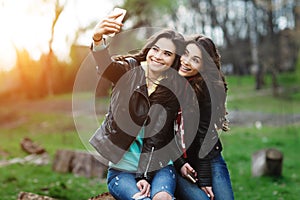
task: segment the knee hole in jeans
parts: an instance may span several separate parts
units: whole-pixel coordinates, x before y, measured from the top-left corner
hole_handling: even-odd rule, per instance
[[[167,192],[161,191],[163,192],[158,192],[158,193],[154,195],[153,200],[172,200],[173,199],[171,195]]]

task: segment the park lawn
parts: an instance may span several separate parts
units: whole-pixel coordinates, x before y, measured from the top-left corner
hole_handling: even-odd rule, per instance
[[[107,190],[105,180],[97,178],[88,178],[75,176],[72,174],[63,174],[52,171],[52,164],[56,151],[60,149],[85,150],[85,148],[77,133],[73,120],[72,113],[59,111],[55,109],[49,111],[49,106],[51,107],[53,102],[60,104],[59,108],[66,105],[66,101],[70,103],[70,95],[64,96],[53,97],[43,100],[30,103],[21,103],[20,107],[18,103],[8,104],[0,108],[0,160],[4,159],[9,160],[15,158],[25,158],[28,154],[21,149],[20,143],[24,137],[28,137],[38,144],[46,149],[50,156],[50,164],[43,166],[38,166],[31,164],[15,164],[3,167],[0,167],[0,176],[1,188],[0,192],[1,200],[15,200],[20,191],[30,192],[53,197],[58,199],[71,200],[87,199],[100,193]],[[40,106],[42,108],[39,112]]]
[[[270,199],[274,200],[289,199],[297,200],[300,194],[300,188],[296,185],[300,185],[300,162],[299,158],[300,144],[300,136],[299,129],[300,125],[290,125],[292,126],[274,127],[263,127],[260,129],[253,127],[232,127],[229,134],[223,133],[221,137],[224,147],[223,154],[227,162],[231,175],[233,187],[236,199],[249,199],[253,200]],[[251,155],[258,150],[267,148],[275,148],[281,151],[284,155],[282,177],[252,177],[251,172]]]
[[[72,174],[62,174],[53,172],[51,168],[51,164],[44,166],[37,166],[28,164],[24,165],[19,164],[15,164],[10,166],[0,168],[1,174],[0,180],[2,184],[0,192],[1,200],[16,200],[19,192],[23,191],[35,193],[40,195],[44,195],[59,199],[66,200],[86,200],[91,197],[98,195],[102,191],[108,191],[104,180],[93,178],[88,178],[75,176]]]
[[[294,74],[290,73],[283,73],[278,76],[279,90],[279,97],[273,98],[272,90],[271,86],[272,82],[270,75],[266,75],[265,82],[265,86],[260,90],[255,90],[255,80],[254,76],[227,76],[226,78],[228,85],[228,95],[227,106],[229,110],[238,110],[253,111],[265,113],[284,114],[300,114],[300,77],[298,77]]]
[[[223,154],[227,162],[231,175],[233,187],[236,199],[279,199],[298,199],[300,192],[300,188],[296,186],[300,185],[300,159],[299,161],[300,140],[299,125],[279,127],[263,127],[260,129],[253,127],[231,127],[230,133],[223,133],[221,137],[224,147]],[[67,200],[74,200],[87,199],[100,193],[107,191],[105,180],[91,178],[77,177],[71,174],[61,174],[52,171],[51,164],[44,166],[40,166],[15,164],[10,166],[0,168],[2,188],[0,192],[1,199],[13,200],[20,191],[25,191]],[[283,171],[282,176],[278,178],[266,177],[251,177],[251,155],[256,151],[261,149],[270,147],[278,149],[284,153]],[[66,144],[62,135],[56,134],[56,138],[50,136],[47,142],[39,142],[47,148],[56,143],[56,148],[81,148],[75,137]],[[15,151],[19,152],[19,147],[14,150],[11,149],[11,152]],[[18,140],[11,136],[12,141],[19,141]],[[5,137],[1,133],[1,140]]]
[[[295,125],[277,126],[272,127],[264,126],[260,129],[254,127],[243,127],[233,126],[228,134],[223,133],[221,137],[224,147],[223,154],[227,162],[230,171],[236,199],[258,199],[273,199],[278,200],[285,199],[294,200],[299,199],[300,193],[300,167],[299,153],[300,147],[300,123]],[[23,157],[27,155],[20,147],[20,141],[25,137],[29,137],[46,149],[52,159],[58,149],[85,149],[77,133],[71,113],[61,112],[54,110],[39,111],[35,106],[33,110],[30,105],[36,102],[23,103],[19,106],[14,102],[5,106],[0,106],[0,159],[11,159],[17,157]],[[2,184],[0,192],[1,200],[15,200],[19,191],[25,191],[67,200],[84,200],[108,190],[104,180],[93,178],[76,177],[72,174],[64,174],[53,172],[50,165],[40,166],[15,164],[10,166],[0,167],[0,180]],[[229,110],[246,110],[270,113],[300,114],[299,90],[295,92],[287,98],[274,99],[268,92],[255,93],[252,77],[229,77],[228,80],[229,88],[229,95],[228,106]],[[269,147],[277,148],[284,153],[283,176],[279,178],[265,177],[255,178],[251,176],[251,156],[255,151]],[[71,94],[56,96],[42,100],[38,103],[40,107],[47,107],[47,103],[71,102]],[[289,89],[294,86],[288,85]]]

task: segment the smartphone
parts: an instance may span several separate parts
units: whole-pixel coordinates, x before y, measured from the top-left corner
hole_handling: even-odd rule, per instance
[[[196,183],[197,181],[195,176],[190,172],[188,172],[187,177],[187,179],[191,181],[192,183]]]
[[[115,20],[120,23],[121,23],[125,16],[127,11],[124,9],[116,7],[116,8],[113,9],[112,13],[115,14],[121,14],[122,12],[122,15],[121,15]]]
[[[116,8],[113,9],[112,14],[118,14],[122,13],[122,15],[121,15],[117,18],[116,19],[117,22],[121,23],[123,20],[125,16],[127,11],[124,9],[116,7]],[[114,33],[108,35],[111,37],[112,37],[116,34]]]

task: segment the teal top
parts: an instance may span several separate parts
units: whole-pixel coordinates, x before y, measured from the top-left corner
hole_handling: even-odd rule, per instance
[[[116,164],[114,164],[111,162],[109,162],[109,167],[116,169],[128,171],[132,172],[136,172],[137,171],[140,155],[142,150],[144,133],[144,128],[142,128],[135,140],[131,145],[128,150],[123,156],[121,160]]]

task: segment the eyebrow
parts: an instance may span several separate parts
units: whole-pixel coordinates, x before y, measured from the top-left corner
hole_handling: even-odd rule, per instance
[[[199,59],[200,61],[201,59],[201,57],[197,56],[194,56],[194,57]]]
[[[174,54],[172,51],[164,49],[162,49],[158,46],[156,45],[152,45],[158,48],[159,49],[171,54]]]
[[[192,57],[197,58],[201,60],[202,58],[198,56],[194,56]],[[191,53],[186,49],[185,51],[188,53]]]

